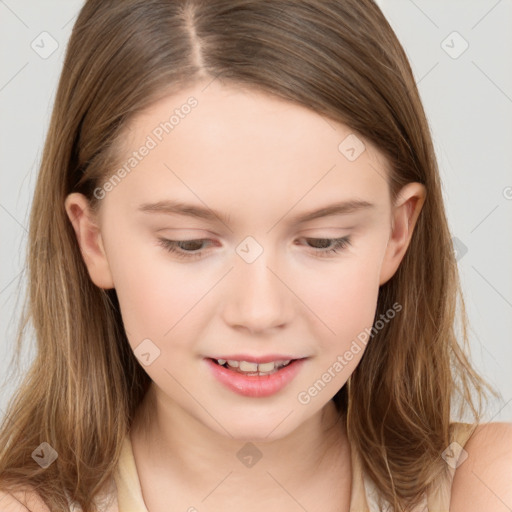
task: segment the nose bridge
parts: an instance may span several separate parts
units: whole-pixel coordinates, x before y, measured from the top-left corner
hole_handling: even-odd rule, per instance
[[[266,246],[251,237],[247,237],[236,249],[237,255],[235,266],[228,294],[227,320],[230,324],[244,326],[253,331],[262,330],[278,326],[288,321],[290,293],[284,283],[285,279],[281,276],[274,250],[268,246],[268,237]]]

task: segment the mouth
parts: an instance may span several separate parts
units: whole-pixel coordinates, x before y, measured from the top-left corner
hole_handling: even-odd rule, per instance
[[[247,361],[248,357],[244,356],[244,358],[236,359],[210,358],[203,358],[209,368],[213,377],[224,386],[237,394],[252,398],[261,397],[266,397],[276,394],[292,382],[299,373],[305,362],[308,358],[292,359],[282,359],[268,360],[264,362],[258,361]]]
[[[211,358],[212,362],[228,370],[247,376],[260,376],[271,375],[286,367],[297,359],[275,360],[262,363],[251,361],[231,359],[215,359]]]

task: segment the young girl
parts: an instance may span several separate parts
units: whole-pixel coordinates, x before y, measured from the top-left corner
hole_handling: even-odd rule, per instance
[[[511,510],[512,426],[503,422],[479,425],[485,384],[467,360],[466,318],[429,128],[406,55],[381,11],[372,0],[278,0],[270,2],[251,0],[87,0],[78,18],[68,46],[32,207],[30,229],[28,316],[37,336],[38,354],[21,388],[11,402],[0,432],[0,510],[153,512],[257,510],[354,512],[386,510],[442,511]],[[462,330],[459,341],[455,334],[457,297]]]

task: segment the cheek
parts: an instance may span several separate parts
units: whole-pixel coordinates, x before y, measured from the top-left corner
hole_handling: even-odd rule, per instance
[[[296,396],[299,404],[321,406],[343,387],[360,362],[369,342],[375,315],[379,288],[377,273],[368,271],[368,262],[360,258],[357,262],[348,260],[330,269],[327,275],[318,276],[314,286],[309,290],[308,303],[313,304],[316,315],[315,323],[316,329],[313,336],[316,341],[316,357],[304,379]]]
[[[350,340],[366,327],[371,326],[374,318],[377,302],[379,287],[377,273],[368,272],[368,262],[361,259],[355,260],[341,261],[321,274],[315,272],[315,277],[301,281],[305,284],[301,292],[305,302],[317,318],[324,335],[320,337],[330,346],[335,345],[339,346],[340,342]]]
[[[372,327],[378,300],[380,270],[386,247],[387,234],[384,226],[376,226],[374,229],[361,233],[355,237],[354,246],[330,262],[319,263],[306,272],[302,269],[294,269],[294,273],[300,277],[296,282],[301,283],[299,295],[304,297],[304,301],[324,325],[324,340],[330,338],[337,341],[350,339],[366,327]]]
[[[152,339],[160,347],[179,331],[180,326],[187,323],[187,316],[200,306],[201,297],[207,292],[207,282],[197,286],[197,278],[185,266],[169,260],[163,248],[151,246],[141,249],[133,250],[137,243],[131,245],[132,250],[124,253],[120,252],[112,254],[111,265],[116,291],[119,301],[124,325],[131,345],[135,346],[146,338]]]

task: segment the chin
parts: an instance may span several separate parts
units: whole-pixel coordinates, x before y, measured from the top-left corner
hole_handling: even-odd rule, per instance
[[[233,414],[229,416],[224,416],[220,422],[222,426],[208,422],[210,427],[218,433],[230,439],[245,442],[270,442],[284,438],[292,432],[298,427],[296,414],[291,413],[293,409],[289,408],[286,413],[281,412],[273,414],[269,411],[268,413],[254,411],[241,414],[238,418]]]

